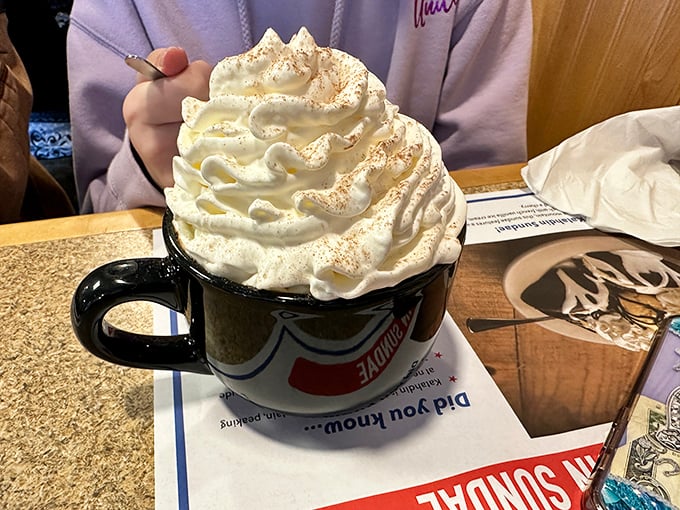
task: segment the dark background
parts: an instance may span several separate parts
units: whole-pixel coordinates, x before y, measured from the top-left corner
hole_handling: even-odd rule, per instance
[[[67,71],[66,62],[66,36],[72,0],[10,0],[4,2],[8,19],[8,30],[10,38],[21,58],[27,71],[33,91],[34,98],[29,130],[31,141],[31,151],[66,191],[75,209],[78,210],[77,196],[74,179],[71,153]],[[40,143],[66,145],[64,149],[52,152],[48,150],[39,151]],[[33,132],[40,132],[39,142],[34,141]]]
[[[11,0],[6,3],[9,35],[27,70],[34,91],[34,112],[51,112],[68,114],[68,92],[66,68],[66,46],[67,16],[70,11],[72,0]],[[57,18],[61,21],[61,28]]]

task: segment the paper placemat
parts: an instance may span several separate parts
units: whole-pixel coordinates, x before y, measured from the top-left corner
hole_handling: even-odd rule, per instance
[[[412,379],[380,402],[353,413],[321,418],[288,416],[256,406],[234,395],[214,377],[174,372],[155,372],[156,509],[266,508],[403,509],[494,508],[521,503],[532,509],[553,499],[560,508],[577,507],[580,494],[610,425],[605,424],[553,436],[531,438],[456,324],[447,314],[430,355]],[[511,203],[494,211],[485,206],[483,216],[471,202],[471,242],[485,242],[490,238],[525,236],[528,228],[536,235],[547,232],[590,228],[580,219],[559,213],[541,203],[529,191],[512,191],[500,193]],[[154,321],[157,334],[175,334],[186,329],[183,317],[158,307]],[[157,234],[156,247],[161,252],[163,242]],[[526,210],[526,216],[503,211]],[[480,195],[474,199],[484,201],[492,195]],[[529,224],[538,215],[542,219]]]

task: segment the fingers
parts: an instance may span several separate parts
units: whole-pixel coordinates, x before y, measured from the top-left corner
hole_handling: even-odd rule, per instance
[[[181,111],[182,100],[189,95],[207,101],[209,94],[209,79],[212,67],[204,61],[187,62],[186,53],[181,48],[166,48],[155,50],[149,56],[149,60],[169,76],[153,81],[141,81],[130,90],[123,103],[123,116],[128,130],[129,138],[152,179],[162,187],[171,186],[173,182],[172,175],[172,157],[177,154],[176,140],[182,120]]]
[[[169,47],[165,48],[159,48],[152,51],[146,58],[168,76],[173,76],[178,74],[184,70],[189,64],[188,57],[185,50],[183,48],[175,47]]]
[[[136,150],[142,159],[149,175],[162,188],[173,185],[172,164],[172,157],[178,154],[176,141],[180,126],[180,122],[151,127],[143,125],[130,126],[129,131],[130,139]]]
[[[197,61],[190,64],[179,74],[158,80],[138,83],[126,96],[123,107],[123,115],[127,125],[137,122],[156,125],[181,121],[181,102],[185,97],[190,96],[204,100],[208,100],[209,88],[210,65],[203,61]]]

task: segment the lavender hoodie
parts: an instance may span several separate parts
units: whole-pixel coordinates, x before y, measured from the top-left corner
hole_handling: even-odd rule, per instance
[[[145,55],[157,47],[184,46],[191,60],[202,59],[214,64],[226,56],[239,53],[254,45],[271,25],[285,42],[304,25],[320,45],[337,47],[359,58],[386,84],[388,97],[402,112],[422,122],[440,142],[447,167],[452,169],[526,161],[527,94],[532,33],[531,0],[276,0],[74,0],[67,43],[74,168],[81,212],[92,212],[148,206],[164,206],[164,196],[148,181],[132,154],[121,112],[124,97],[135,84],[136,74],[124,64],[123,57],[130,53]]]

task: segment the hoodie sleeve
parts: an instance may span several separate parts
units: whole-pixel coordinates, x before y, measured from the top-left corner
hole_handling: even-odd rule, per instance
[[[528,87],[532,42],[532,14],[530,0],[485,0],[478,2],[476,8],[467,11],[457,20],[452,32],[448,63],[442,86],[439,105],[432,131],[441,144],[445,162],[449,169],[523,162],[527,159],[526,134]]]
[[[74,171],[81,213],[86,213],[149,206],[164,206],[164,197],[145,176],[132,154],[121,112],[125,96],[135,83],[135,73],[124,64],[123,58],[127,53],[136,52],[146,55],[152,48],[135,13],[127,2],[84,2],[73,4],[67,41],[70,110],[72,134]],[[126,48],[118,47],[115,41],[125,41]],[[105,25],[100,27],[97,20],[105,20]]]

